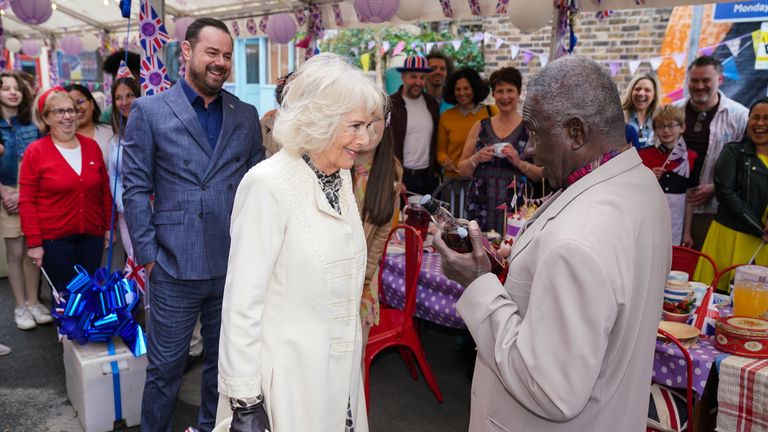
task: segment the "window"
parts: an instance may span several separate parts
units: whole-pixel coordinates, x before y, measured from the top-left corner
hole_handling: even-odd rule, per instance
[[[246,84],[260,84],[259,73],[260,69],[259,52],[260,47],[258,39],[247,41],[245,47],[246,66],[247,76]]]
[[[269,76],[267,77],[268,83],[275,84],[279,78],[287,74],[291,70],[289,62],[289,52],[293,45],[292,43],[288,44],[280,44],[272,43],[267,39],[267,43],[269,55]]]

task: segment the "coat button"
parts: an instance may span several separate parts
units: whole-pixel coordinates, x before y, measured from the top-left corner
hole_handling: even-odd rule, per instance
[[[201,220],[203,218],[203,214],[201,211],[198,215],[198,216]]]
[[[190,162],[189,160],[185,160],[184,159],[183,164],[185,167],[188,166],[189,166]]]
[[[207,190],[207,186],[206,185],[202,185],[201,188],[202,191],[206,191]]]
[[[228,184],[227,188],[229,189],[227,190],[232,190],[233,188],[233,184],[229,183],[231,184]]]
[[[235,158],[236,162],[240,162],[241,160],[241,156],[240,158],[239,156]]]

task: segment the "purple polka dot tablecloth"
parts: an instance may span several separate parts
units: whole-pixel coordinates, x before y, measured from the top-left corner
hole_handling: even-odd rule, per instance
[[[417,303],[415,316],[422,319],[444,326],[462,329],[466,327],[456,310],[455,305],[464,290],[460,284],[446,278],[442,272],[440,255],[436,253],[430,253],[424,252],[417,290]],[[387,255],[382,275],[382,287],[385,297],[390,305],[402,309],[404,304],[405,288],[404,274],[405,270],[405,255]]]
[[[685,357],[674,343],[657,340],[653,368],[653,381],[674,388],[687,388],[687,375]],[[690,347],[689,352],[693,361],[693,390],[701,397],[711,368],[717,356],[723,353],[714,347],[714,340],[701,337],[698,343],[698,347]]]

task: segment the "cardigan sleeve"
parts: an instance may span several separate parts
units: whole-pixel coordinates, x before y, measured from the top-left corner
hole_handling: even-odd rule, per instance
[[[32,248],[42,246],[42,236],[37,209],[40,177],[40,141],[36,141],[29,146],[24,153],[19,175],[19,206],[21,225],[23,231],[26,239],[27,247]]]

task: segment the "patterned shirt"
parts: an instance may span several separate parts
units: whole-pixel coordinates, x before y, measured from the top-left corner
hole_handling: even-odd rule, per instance
[[[342,184],[342,179],[338,170],[330,175],[325,174],[316,167],[309,156],[305,153],[302,157],[309,167],[313,170],[317,177],[322,190],[332,208],[338,212],[341,216],[341,210],[339,202],[339,194]]]

